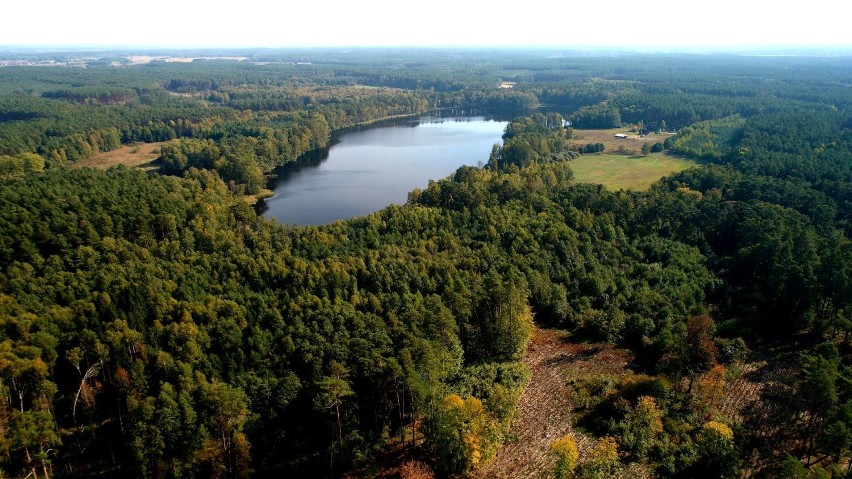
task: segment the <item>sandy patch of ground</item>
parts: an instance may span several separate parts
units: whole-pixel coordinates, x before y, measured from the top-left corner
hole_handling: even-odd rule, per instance
[[[72,168],[79,168],[87,167],[99,169],[106,169],[112,166],[121,164],[129,168],[137,168],[145,170],[155,170],[159,167],[152,163],[160,155],[160,146],[165,142],[157,142],[155,143],[141,143],[133,145],[128,145],[111,151],[98,153],[88,158],[73,163]]]

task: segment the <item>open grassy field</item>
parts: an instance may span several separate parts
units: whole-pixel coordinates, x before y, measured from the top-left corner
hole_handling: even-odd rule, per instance
[[[666,138],[673,136],[675,133],[651,133],[640,137],[637,133],[631,133],[627,127],[622,128],[595,130],[587,130],[577,129],[573,130],[572,142],[581,145],[585,145],[589,143],[604,143],[606,153],[627,153],[637,155],[641,153],[641,148],[644,143],[648,143],[651,145],[664,142]],[[616,138],[615,134],[626,134],[628,138]]]
[[[157,142],[155,143],[140,143],[132,145],[128,145],[111,151],[98,153],[88,158],[76,162],[71,166],[75,168],[89,167],[99,169],[104,169],[120,164],[130,168],[139,168],[145,170],[153,170],[159,168],[151,163],[159,156],[160,150],[160,146],[165,142]]]
[[[574,172],[576,181],[581,182],[601,184],[610,190],[626,189],[639,191],[647,189],[651,184],[663,177],[694,166],[700,166],[701,162],[659,152],[650,154],[646,157],[634,155],[628,155],[605,153],[583,155],[571,162],[571,167]]]

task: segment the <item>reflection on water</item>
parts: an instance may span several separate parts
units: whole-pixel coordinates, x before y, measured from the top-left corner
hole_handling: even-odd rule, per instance
[[[275,218],[282,224],[315,225],[367,214],[381,209],[393,203],[403,204],[412,189],[425,187],[430,179],[438,179],[451,175],[459,166],[486,163],[493,144],[500,142],[506,123],[481,116],[462,118],[427,117],[351,130],[337,135],[331,147],[313,152],[296,162],[279,168],[274,172],[277,176],[268,187],[276,193],[257,206],[265,216]]]

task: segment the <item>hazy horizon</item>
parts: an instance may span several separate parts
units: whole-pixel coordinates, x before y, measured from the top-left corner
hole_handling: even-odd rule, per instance
[[[754,5],[733,0],[720,0],[706,7],[688,6],[673,0],[662,0],[648,6],[621,0],[602,6],[583,4],[572,5],[533,0],[518,4],[471,5],[447,0],[437,0],[403,9],[389,0],[340,1],[271,5],[255,0],[243,0],[238,8],[159,0],[152,0],[145,4],[117,4],[103,0],[83,0],[76,2],[45,1],[39,2],[14,2],[4,7],[7,23],[0,33],[0,46],[26,48],[97,48],[116,49],[139,48],[191,49],[395,47],[487,47],[532,47],[584,49],[643,48],[679,51],[697,47],[707,49],[852,48],[852,37],[844,22],[852,8],[825,0],[815,0],[800,9]]]
[[[632,45],[438,45],[387,45],[365,46],[340,45],[246,46],[198,46],[135,44],[78,44],[0,45],[0,53],[31,54],[56,53],[111,53],[144,56],[163,56],[189,54],[217,56],[287,53],[300,52],[349,52],[405,50],[409,52],[454,52],[500,51],[522,53],[541,53],[553,57],[561,56],[653,54],[723,54],[754,56],[852,56],[852,44],[824,45],[803,44],[799,45],[689,45],[682,46]]]

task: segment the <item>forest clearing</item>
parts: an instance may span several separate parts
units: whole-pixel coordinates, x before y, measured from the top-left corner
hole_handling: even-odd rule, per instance
[[[669,154],[665,152],[651,153],[647,157],[605,153],[583,155],[571,162],[571,167],[574,172],[576,181],[580,182],[601,184],[610,190],[626,189],[640,191],[645,190],[662,177],[693,167],[700,166],[701,162]]]
[[[99,169],[106,169],[113,166],[122,165],[129,168],[138,168],[147,171],[155,170],[159,167],[153,163],[160,156],[160,148],[165,142],[153,142],[151,143],[137,143],[124,146],[114,150],[97,153],[87,158],[74,162],[71,167],[78,168],[88,167]]]
[[[651,145],[664,142],[666,139],[675,135],[674,133],[651,133],[641,136],[627,127],[604,129],[573,129],[571,138],[572,142],[581,145],[601,143],[605,146],[605,151],[609,153],[619,153],[637,155],[641,154],[642,145],[646,143]],[[626,138],[619,138],[614,135],[621,134],[626,135]]]
[[[531,371],[530,379],[520,398],[508,439],[501,448],[492,462],[474,474],[473,478],[514,478],[519,477],[540,478],[551,477],[556,458],[551,452],[551,443],[571,432],[575,437],[581,456],[593,447],[594,439],[578,431],[572,424],[571,390],[567,379],[576,372],[592,372],[612,375],[617,377],[625,375],[632,356],[630,352],[604,343],[596,344],[570,342],[566,333],[558,330],[537,328],[533,334],[531,342],[523,362]]]

